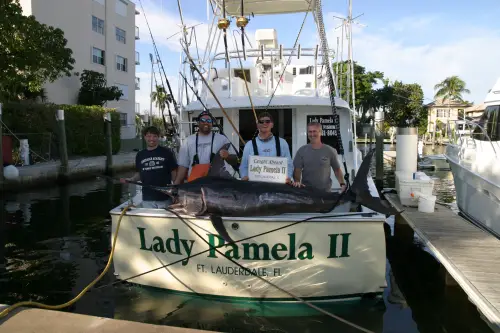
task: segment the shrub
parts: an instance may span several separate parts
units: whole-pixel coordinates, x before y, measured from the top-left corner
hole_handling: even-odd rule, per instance
[[[51,145],[51,151],[58,151],[59,137],[56,118],[56,113],[58,109],[63,109],[65,113],[66,136],[68,155],[91,156],[105,155],[105,127],[103,117],[106,112],[111,112],[112,120],[112,139],[113,153],[116,154],[120,149],[120,125],[119,114],[113,109],[95,106],[41,104],[27,102],[15,102],[3,104],[3,121],[10,130],[14,133],[53,133]],[[40,147],[41,143],[34,140],[29,142],[31,148],[36,151],[37,145]]]

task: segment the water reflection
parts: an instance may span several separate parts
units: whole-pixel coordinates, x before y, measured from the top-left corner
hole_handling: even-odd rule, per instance
[[[110,249],[110,227],[109,210],[128,198],[128,187],[100,179],[60,188],[53,188],[6,196],[0,228],[0,258],[5,257],[6,266],[2,269],[0,259],[0,303],[12,304],[22,300],[34,300],[49,304],[61,304],[73,298],[103,270],[107,262]],[[460,288],[445,287],[443,280],[444,272],[438,261],[425,250],[410,228],[397,224],[391,217],[386,224],[387,256],[387,287],[381,301],[366,299],[360,302],[328,305],[325,309],[354,323],[376,332],[490,332]],[[116,281],[112,268],[98,285],[102,287],[88,293],[73,306],[62,310],[99,316],[159,324],[229,332],[359,332],[304,305],[276,305],[224,302],[170,293],[161,290],[128,284],[111,284]],[[440,202],[454,204],[453,179],[449,171],[426,172],[436,179],[435,191]],[[394,187],[394,174],[392,165],[384,164],[384,187]],[[441,147],[436,146],[436,151],[430,153],[428,145],[423,153],[438,154]],[[394,150],[396,145],[385,145],[385,150]],[[374,176],[375,160],[372,166]]]

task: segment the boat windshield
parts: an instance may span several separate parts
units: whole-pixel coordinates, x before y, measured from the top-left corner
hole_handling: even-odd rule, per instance
[[[481,127],[484,128],[488,136],[488,137],[486,137],[480,127],[476,127],[473,133],[473,138],[479,140],[488,141],[488,138],[492,141],[500,141],[500,123],[498,118],[500,111],[500,105],[493,105],[487,107],[478,122]]]

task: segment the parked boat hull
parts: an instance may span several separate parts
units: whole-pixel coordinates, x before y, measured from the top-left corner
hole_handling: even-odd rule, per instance
[[[136,208],[128,212],[121,221],[113,262],[116,278],[134,283],[181,292],[252,301],[262,301],[295,302],[295,298],[247,272],[214,250],[214,247],[258,275],[292,294],[311,301],[326,301],[358,297],[370,293],[381,293],[386,286],[386,254],[385,250],[384,219],[378,215],[371,219],[357,215],[308,221],[264,235],[251,238],[235,245],[226,246],[209,219],[186,217],[186,221],[207,241],[212,245],[212,249],[177,217],[163,210]],[[270,218],[240,219],[236,218],[224,219],[224,224],[233,240],[238,240],[284,226],[312,215],[295,214],[291,219],[284,215]],[[119,219],[120,208],[111,211],[112,221],[113,236]],[[206,252],[167,267],[158,268],[202,251]],[[129,278],[155,269],[155,271],[129,279]]]
[[[470,220],[491,233],[500,239],[500,189],[487,181],[469,169],[450,160],[450,165],[454,180],[456,192],[456,200],[459,210]]]
[[[454,180],[456,192],[456,199],[457,205],[461,212],[473,222],[482,228],[500,238],[500,186],[498,186],[500,172],[498,161],[493,150],[489,150],[492,145],[487,145],[477,142],[475,146],[482,149],[469,149],[455,145],[449,145],[446,150],[446,156],[450,165]]]

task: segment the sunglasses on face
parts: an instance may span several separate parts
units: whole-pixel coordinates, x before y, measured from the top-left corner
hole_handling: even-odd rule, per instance
[[[263,123],[270,124],[271,122],[271,120],[259,120],[258,123],[261,124],[265,124]]]
[[[202,118],[198,120],[200,121],[198,122],[205,123],[212,123],[212,119],[210,118]]]

